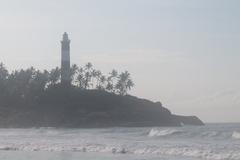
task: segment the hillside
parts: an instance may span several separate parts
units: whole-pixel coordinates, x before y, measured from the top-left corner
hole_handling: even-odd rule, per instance
[[[21,127],[19,128],[28,127],[72,127],[76,128],[83,127],[115,127],[119,126],[134,127],[157,126],[180,126],[181,124],[200,125],[204,125],[201,120],[194,116],[187,117],[174,115],[166,108],[164,108],[160,102],[155,103],[148,100],[142,99],[128,95],[123,96],[99,90],[81,90],[73,87],[71,88],[64,88],[60,86],[56,86],[48,89],[41,95],[34,99],[28,100],[23,98],[22,100],[14,101],[10,100],[0,104],[0,127]]]

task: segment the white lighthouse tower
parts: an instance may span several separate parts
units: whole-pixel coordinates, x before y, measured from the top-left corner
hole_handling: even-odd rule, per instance
[[[63,37],[61,43],[61,84],[65,85],[66,86],[70,85],[71,81],[70,72],[70,41],[68,37],[68,33],[67,35],[66,31],[63,35]]]

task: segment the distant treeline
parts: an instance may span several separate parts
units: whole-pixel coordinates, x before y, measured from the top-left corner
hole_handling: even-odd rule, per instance
[[[49,70],[44,70],[42,71],[31,67],[27,69],[13,70],[15,71],[10,72],[7,70],[3,63],[0,63],[0,98],[20,97],[21,98],[27,97],[29,98],[33,96],[35,97],[42,94],[46,90],[49,88],[53,88],[57,86],[60,86],[61,70],[59,67]],[[120,73],[119,74],[116,70],[112,70],[109,74],[105,75],[99,70],[94,69],[92,63],[88,63],[84,66],[80,67],[75,64],[71,66],[70,72],[71,78],[71,83],[72,87],[84,90],[102,90],[116,94],[122,95],[126,95],[128,90],[130,90],[134,85],[129,72],[127,71]]]

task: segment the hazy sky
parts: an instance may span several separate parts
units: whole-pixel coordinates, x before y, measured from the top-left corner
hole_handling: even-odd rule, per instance
[[[9,69],[17,69],[32,66],[42,69],[48,69],[60,65],[60,41],[63,31],[68,32],[71,40],[71,55],[72,63],[82,65],[89,61],[93,63],[95,67],[100,69],[107,73],[113,68],[123,71],[128,70],[131,74],[136,85],[131,94],[156,101],[160,101],[174,113],[188,115],[196,115],[206,122],[240,122],[240,23],[240,0],[234,0],[43,0],[39,1],[29,0],[0,0],[0,61],[4,62]]]

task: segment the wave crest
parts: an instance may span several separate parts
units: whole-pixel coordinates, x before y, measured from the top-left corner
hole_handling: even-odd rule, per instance
[[[234,131],[232,135],[232,138],[236,139],[240,139],[240,133],[235,131]]]
[[[149,137],[154,137],[169,136],[170,135],[182,133],[182,131],[174,129],[169,129],[161,130],[154,128],[153,129],[152,128],[148,134]]]

